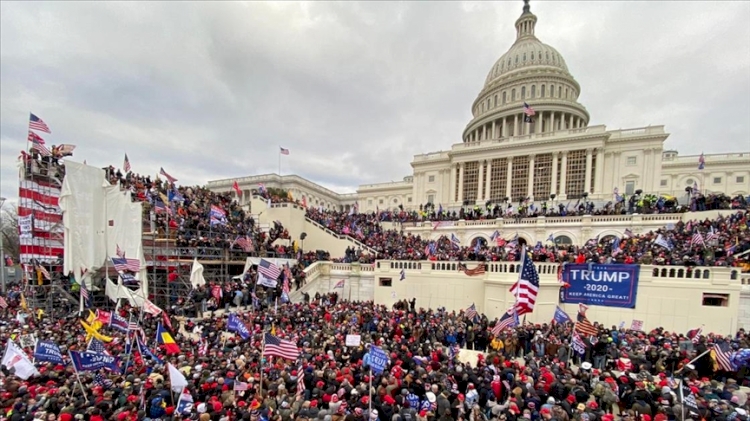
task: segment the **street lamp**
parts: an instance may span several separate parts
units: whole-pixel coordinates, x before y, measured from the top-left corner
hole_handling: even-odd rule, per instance
[[[7,199],[4,197],[0,197],[0,286],[3,297],[7,294],[6,283],[6,272],[5,263],[4,242],[3,219],[2,211],[4,203]]]

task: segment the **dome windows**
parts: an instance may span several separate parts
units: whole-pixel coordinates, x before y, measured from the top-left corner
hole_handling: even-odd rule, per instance
[[[554,85],[550,85],[550,97],[554,97]]]
[[[531,55],[530,57],[532,61],[534,60],[535,56],[533,51],[532,50]]]
[[[536,97],[536,87],[537,86],[533,85],[531,87],[531,97],[534,98]]]
[[[526,99],[526,88],[525,86],[521,88],[521,97],[522,99]]]
[[[514,101],[516,98],[516,91],[514,87],[511,92],[511,101]]]
[[[524,53],[523,56],[523,61],[525,62],[527,57],[526,53]]]
[[[506,96],[507,92],[505,90],[502,94],[502,104],[505,105],[507,100]]]
[[[519,61],[519,57],[517,54],[515,58],[515,62],[517,65]]]
[[[543,83],[541,86],[541,90],[540,95],[541,97],[545,97],[545,86]]]

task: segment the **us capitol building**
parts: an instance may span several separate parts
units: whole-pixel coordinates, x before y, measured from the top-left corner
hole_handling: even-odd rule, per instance
[[[557,201],[577,200],[585,195],[589,201],[610,201],[615,188],[629,196],[639,190],[645,193],[668,194],[683,200],[687,197],[685,189],[697,184],[702,191],[716,191],[733,195],[750,193],[750,153],[705,154],[705,169],[698,170],[698,156],[680,156],[677,151],[663,149],[663,145],[669,135],[661,125],[621,130],[609,130],[603,125],[589,125],[590,113],[578,100],[582,88],[571,74],[563,57],[556,49],[540,41],[535,35],[537,19],[526,0],[522,15],[515,21],[516,39],[512,46],[490,68],[483,87],[472,105],[472,118],[462,133],[462,142],[453,145],[450,150],[416,155],[411,163],[414,173],[401,181],[359,186],[355,194],[340,194],[295,175],[280,176],[273,174],[237,178],[245,201],[260,182],[268,187],[281,187],[292,192],[295,199],[305,198],[308,206],[345,209],[358,202],[360,212],[398,208],[415,209],[428,202],[451,210],[461,206],[508,200],[515,202],[527,198],[538,202],[550,199],[553,194]],[[217,191],[231,191],[234,179],[209,181],[208,187]]]

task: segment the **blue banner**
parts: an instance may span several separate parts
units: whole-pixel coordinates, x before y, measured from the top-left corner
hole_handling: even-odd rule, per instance
[[[74,366],[77,371],[95,371],[103,368],[115,371],[119,371],[118,362],[118,358],[113,356],[99,353],[70,351],[69,354]]]
[[[610,307],[635,308],[640,267],[639,265],[611,264],[566,264],[563,270],[563,281],[571,286],[560,290],[560,302],[565,303],[594,305]]]
[[[35,350],[33,355],[36,361],[50,362],[56,364],[64,364],[64,362],[61,351],[58,345],[53,342],[49,341],[37,341]]]
[[[231,332],[237,332],[243,340],[247,340],[251,336],[249,331],[246,326],[239,318],[235,313],[231,313],[229,317],[227,325],[227,330]]]
[[[380,348],[376,346],[372,345],[369,350],[370,356],[370,366],[374,374],[378,374],[383,372],[387,366],[388,362],[388,355]]]

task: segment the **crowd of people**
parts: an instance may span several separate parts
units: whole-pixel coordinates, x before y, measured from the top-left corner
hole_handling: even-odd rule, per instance
[[[734,266],[747,260],[747,256],[739,259],[735,257],[750,249],[750,210],[737,210],[713,219],[679,222],[661,229],[638,234],[628,231],[623,237],[593,238],[582,246],[555,244],[554,234],[544,242],[540,242],[533,246],[534,259],[540,261],[614,263],[631,263],[669,265]],[[519,253],[517,236],[499,235],[489,241],[477,240],[472,244],[460,247],[455,236],[442,236],[434,240],[392,229],[384,229],[381,223],[382,219],[378,213],[337,212],[308,209],[307,216],[336,233],[353,237],[377,252],[376,259],[409,260],[471,260],[500,261],[513,260]]]
[[[596,331],[582,353],[571,348],[572,324],[523,324],[493,333],[494,322],[481,315],[420,308],[414,300],[401,302],[390,309],[367,302],[348,302],[334,295],[315,297],[307,302],[274,305],[263,300],[252,301],[247,310],[233,313],[219,311],[183,321],[169,314],[143,316],[135,309],[124,304],[114,314],[133,323],[127,334],[108,327],[108,313],[82,314],[92,332],[83,327],[79,317],[54,314],[29,314],[17,300],[0,310],[0,342],[7,347],[9,341],[23,348],[22,338],[33,335],[35,340],[58,346],[65,361],[51,362],[38,358],[33,364],[38,372],[24,379],[17,376],[15,367],[34,356],[34,342],[26,342],[25,355],[3,362],[0,390],[0,420],[133,420],[406,421],[465,420],[469,421],[602,420],[681,420],[688,419],[747,420],[748,400],[743,387],[748,367],[726,370],[705,351],[721,344],[735,350],[750,348],[750,337],[742,330],[731,336],[709,333],[689,339],[685,335],[658,328],[643,332],[594,324]],[[68,357],[70,351],[86,351],[119,357],[113,368],[77,372]],[[293,345],[283,357],[269,346],[278,340]],[[381,373],[372,346],[378,346],[388,358]],[[359,335],[360,342],[344,346],[346,335]],[[165,330],[173,341],[157,341]],[[459,351],[461,347],[481,351],[476,355]],[[185,386],[183,390],[173,390],[175,384]]]

